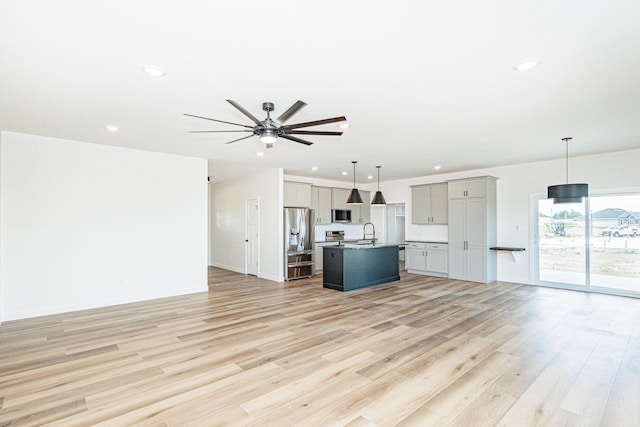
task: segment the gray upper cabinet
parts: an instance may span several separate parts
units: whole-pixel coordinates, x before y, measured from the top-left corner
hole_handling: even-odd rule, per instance
[[[485,197],[487,193],[487,180],[484,178],[473,178],[465,180],[451,181],[448,184],[448,199],[461,199],[471,197]]]
[[[291,181],[284,181],[284,198],[283,203],[285,207],[304,207],[308,208],[311,207],[311,184]]]
[[[337,188],[332,188],[332,209],[341,209],[345,210],[347,209],[351,209],[351,205],[347,205],[347,201],[349,197],[350,191],[349,189]]]
[[[352,223],[361,223],[363,224],[370,221],[370,207],[371,199],[370,201],[371,193],[368,191],[359,191],[363,201],[363,205],[349,205],[346,203],[349,197],[351,190],[342,188],[332,188],[332,208],[335,209],[350,210]]]
[[[448,220],[448,187],[446,183],[439,183],[435,184],[428,184],[411,187],[412,193],[412,224],[447,224]]]
[[[311,186],[311,207],[314,211],[315,219],[315,224],[327,224],[331,223],[332,193],[332,189],[328,187]]]

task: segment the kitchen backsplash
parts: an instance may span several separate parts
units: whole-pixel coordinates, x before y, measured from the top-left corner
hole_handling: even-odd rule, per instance
[[[418,225],[408,224],[406,238],[407,241],[448,242],[448,226],[444,225]],[[325,231],[334,230],[345,230],[345,240],[363,239],[363,224],[335,224],[315,225],[315,242],[325,241]],[[376,237],[383,239],[382,230],[376,229]],[[372,229],[368,228],[367,232],[370,233]]]
[[[325,241],[325,232],[332,230],[345,230],[345,239],[350,240],[358,239],[362,239],[363,235],[363,224],[346,224],[343,223],[339,224],[335,224],[315,225],[315,242]],[[368,233],[371,233],[371,228],[368,226]]]

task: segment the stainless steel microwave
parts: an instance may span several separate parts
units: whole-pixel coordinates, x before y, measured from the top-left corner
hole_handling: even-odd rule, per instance
[[[351,210],[336,209],[332,209],[332,222],[335,223],[348,223],[352,222],[351,217]]]

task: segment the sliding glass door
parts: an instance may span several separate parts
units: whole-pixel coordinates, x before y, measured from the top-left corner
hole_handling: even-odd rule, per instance
[[[597,195],[590,198],[591,233],[590,238],[590,283],[592,287],[623,293],[640,293],[640,194],[631,194],[621,195]]]
[[[581,203],[569,204],[553,204],[552,200],[540,198],[535,199],[534,206],[537,225],[534,231],[536,246],[534,263],[537,283],[550,286],[640,296],[640,193],[628,193],[626,194],[595,194]]]
[[[587,286],[587,257],[585,233],[586,228],[585,213],[585,202],[572,204],[553,204],[553,200],[545,199],[538,199],[538,281],[543,282],[554,283],[582,287]]]

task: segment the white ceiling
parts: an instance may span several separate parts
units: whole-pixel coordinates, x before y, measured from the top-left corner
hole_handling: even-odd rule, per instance
[[[352,160],[357,160],[358,182],[365,182],[381,164],[381,181],[565,157],[562,137],[571,136],[570,156],[640,148],[640,0],[563,0],[345,1],[327,0],[320,2],[246,0],[240,1],[68,1],[0,0],[0,129],[148,150],[209,158],[210,175],[215,181],[262,168],[284,167],[285,173],[351,182]],[[351,126],[342,137],[308,136],[315,144],[309,147],[283,139],[259,158],[263,145],[257,137],[226,145],[241,134],[187,134],[188,130],[222,130],[238,128],[182,116],[188,113],[251,125],[249,120],[224,100],[233,98],[260,119],[266,117],[260,106],[265,101],[275,102],[275,118],[299,98],[309,104],[287,123],[294,123],[345,115]],[[540,65],[528,72],[516,72],[511,67],[527,57],[540,58]],[[152,78],[140,71],[144,64],[155,64],[167,71],[163,78]],[[114,134],[105,129],[106,124],[116,124],[121,129]],[[335,124],[306,130],[337,130]]]

